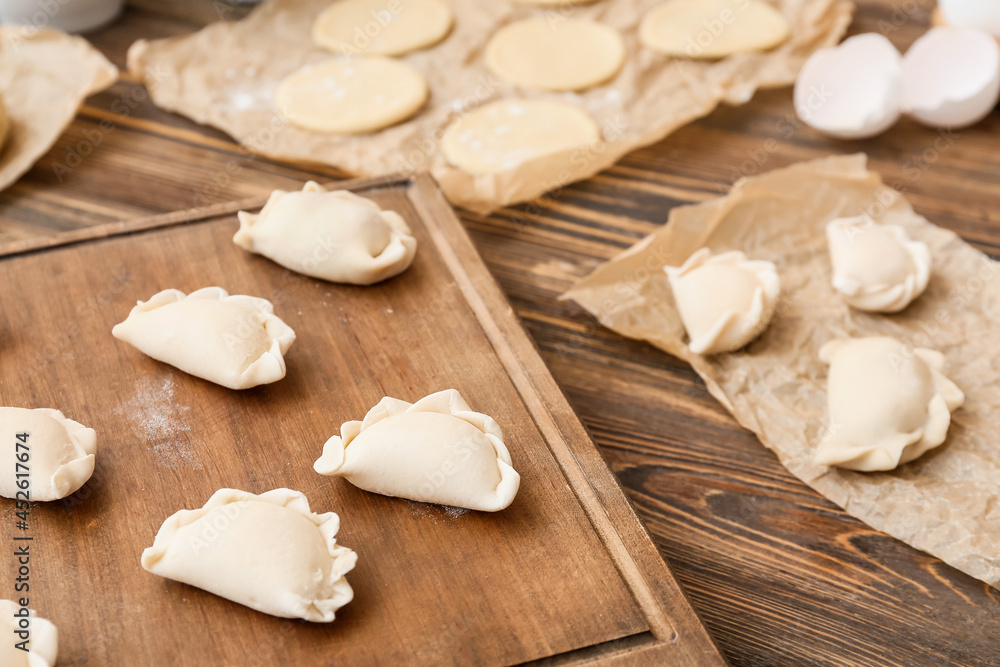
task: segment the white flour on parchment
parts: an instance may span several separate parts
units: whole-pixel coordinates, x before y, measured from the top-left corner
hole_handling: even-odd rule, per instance
[[[151,378],[141,382],[135,395],[115,411],[128,420],[133,431],[145,440],[157,463],[173,469],[199,470],[203,468],[197,452],[191,446],[189,440],[190,427],[186,424],[185,413],[190,410],[190,406],[178,405],[174,399],[174,383],[171,377]]]

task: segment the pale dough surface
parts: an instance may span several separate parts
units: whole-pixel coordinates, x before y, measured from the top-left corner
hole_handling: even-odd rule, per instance
[[[791,34],[788,20],[771,6],[758,0],[671,0],[649,11],[640,23],[639,39],[647,48],[671,55],[699,59],[716,59],[735,54],[768,50],[786,41]]]
[[[763,332],[772,318],[780,293],[780,282],[774,263],[760,260],[750,261],[741,251],[731,251],[712,256],[708,248],[702,248],[691,256],[681,267],[665,267],[679,314],[690,339],[689,348],[697,354],[713,354],[736,351],[746,345]]]
[[[938,351],[915,349],[890,336],[833,340],[820,350],[820,358],[830,364],[828,383],[829,422],[823,439],[814,455],[815,463],[860,471],[886,471],[913,460],[945,441],[952,413],[964,403],[964,393],[943,374],[944,358]]]
[[[625,60],[624,40],[616,30],[595,21],[563,18],[556,20],[544,15],[521,20],[503,27],[492,37],[485,50],[485,63],[499,77],[520,86],[558,91],[573,91],[582,90],[606,82],[617,74]]]
[[[375,131],[395,124],[412,116],[423,106],[429,94],[428,86],[422,74],[413,66],[401,61],[380,56],[357,56],[349,58],[334,58],[318,64],[305,66],[290,75],[279,84],[275,96],[276,105],[280,114],[288,121],[302,128],[318,132],[348,134]]]
[[[29,629],[30,634],[29,651],[25,652],[14,647],[15,643],[22,640],[13,632],[20,629],[14,616],[21,608],[13,601],[0,598],[0,633],[3,637],[0,647],[0,664],[4,667],[51,667],[55,665],[58,653],[58,631],[54,624],[46,619],[39,617],[34,611],[29,609],[30,624]]]
[[[230,294],[220,287],[207,287],[188,294],[174,289],[164,290],[134,307],[125,321],[115,326],[112,332],[115,337],[132,345],[149,356],[195,376],[232,389],[244,389],[277,381],[285,376],[286,368],[283,356],[294,341],[294,331],[274,314],[272,303],[262,298]]]
[[[544,7],[567,7],[575,5],[582,5],[591,4],[598,0],[508,0],[514,4]]]
[[[59,410],[0,407],[0,447],[5,452],[3,467],[10,473],[0,475],[0,497],[16,498],[17,490],[15,473],[18,453],[23,454],[26,450],[17,448],[17,434],[27,433],[28,461],[23,463],[29,467],[30,501],[51,501],[65,498],[83,486],[92,475],[95,467],[96,441],[95,431],[67,418]]]
[[[453,21],[452,11],[441,0],[337,0],[319,15],[312,26],[312,39],[318,46],[343,55],[358,54],[396,56],[431,46],[441,41],[450,31]]]
[[[513,169],[527,162],[561,152],[584,148],[601,140],[601,130],[588,114],[571,104],[549,100],[502,100],[481,107],[452,123],[442,136],[442,149],[451,164],[472,174],[491,174]]]
[[[361,285],[369,285],[397,275],[409,267],[416,253],[416,241],[404,219],[393,211],[383,211],[375,202],[347,191],[329,191],[314,182],[307,182],[300,192],[274,191],[259,214],[239,211],[240,228],[233,241],[243,249],[263,255],[293,271],[328,281]]]
[[[413,404],[387,397],[368,412],[363,421],[349,421],[342,426],[340,435],[329,439],[314,467],[319,474],[343,477],[359,488],[385,495],[482,511],[499,511],[510,505],[519,488],[520,476],[513,468],[500,428],[492,418],[472,410],[457,391],[452,389],[430,395]]]
[[[181,510],[166,519],[156,536],[153,546],[142,552],[141,566],[153,574],[192,585],[261,612],[284,618],[299,618],[314,622],[333,622],[336,611],[353,600],[353,590],[344,576],[355,567],[357,557],[354,551],[338,544],[335,538],[339,528],[339,517],[336,513],[313,514],[303,493],[287,489],[278,489],[257,495],[233,489],[220,489],[201,509]]]
[[[880,225],[863,216],[851,218],[839,218],[828,223],[826,230],[833,271],[832,284],[848,305],[864,311],[891,313],[902,311],[927,288],[931,274],[932,262],[930,250],[925,243],[911,240],[903,228],[897,225]]]

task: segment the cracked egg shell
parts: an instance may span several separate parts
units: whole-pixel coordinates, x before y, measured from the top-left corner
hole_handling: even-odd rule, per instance
[[[842,139],[862,139],[877,135],[891,127],[901,115],[903,82],[902,58],[896,48],[882,35],[870,33],[851,37],[838,46],[818,50],[806,61],[796,81],[794,92],[794,105],[799,118],[809,126],[825,134]]]
[[[991,35],[978,29],[957,27],[935,27],[914,42],[903,59],[904,84],[903,105],[906,113],[919,122],[934,127],[965,127],[981,120],[991,112],[1000,98],[1000,47]]]
[[[938,0],[938,11],[945,23],[956,26],[975,28],[989,32],[995,37],[1000,38],[1000,4],[995,0]]]

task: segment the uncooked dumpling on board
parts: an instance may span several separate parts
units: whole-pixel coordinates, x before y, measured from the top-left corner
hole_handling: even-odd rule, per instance
[[[761,260],[748,260],[742,251],[730,251],[713,256],[707,247],[696,251],[681,267],[664,267],[670,283],[679,314],[690,339],[689,347],[693,353],[708,355],[735,351],[745,346],[763,332],[773,316],[780,293],[780,281],[774,263]]]
[[[412,404],[385,396],[361,421],[348,421],[341,428],[341,435],[331,437],[324,446],[322,456],[315,462],[314,469],[322,475],[343,477],[358,487],[371,492],[413,500],[483,511],[499,511],[509,506],[519,488],[520,476],[514,469],[499,426],[491,417],[471,410],[458,391],[451,389],[432,394]]]
[[[820,358],[830,364],[828,384],[829,423],[824,437],[814,455],[815,463],[860,471],[886,471],[913,460],[945,441],[951,420],[951,413],[964,403],[964,395],[960,388],[943,374],[944,356],[933,350],[913,348],[890,336],[834,340],[820,349]]]
[[[354,551],[336,543],[340,520],[336,513],[316,514],[310,510],[308,501],[302,493],[288,489],[277,489],[258,495],[234,489],[221,489],[215,493],[203,507],[195,510],[181,510],[167,518],[157,533],[153,546],[142,552],[141,566],[151,573],[197,587],[261,612],[284,618],[299,618],[314,622],[332,622],[335,612],[353,599],[353,590],[344,576],[355,567],[357,557]]]
[[[18,498],[17,492],[28,492],[30,501],[53,501],[67,497],[82,487],[92,475],[95,467],[96,443],[96,431],[65,417],[60,411],[52,409],[28,409],[13,407],[0,407],[0,445],[5,451],[3,467],[7,474],[0,475],[0,497]]]
[[[277,381],[285,376],[286,368],[283,356],[295,339],[295,332],[274,314],[272,304],[264,298],[230,294],[220,287],[207,287],[186,295],[177,289],[164,290],[134,307],[125,321],[115,326],[112,332],[115,337],[132,345],[149,356],[193,375],[232,389],[244,389]]]
[[[374,55],[397,56],[434,45],[442,40],[452,28],[453,16],[448,6],[439,0],[336,0],[318,15],[312,26],[312,39],[318,46],[343,55],[367,54]]]
[[[873,312],[894,313],[903,310],[925,290],[930,278],[932,261],[930,250],[925,243],[911,240],[904,229],[897,225],[880,225],[865,216],[850,218],[839,218],[828,223],[826,230],[833,271],[832,285],[849,305],[860,310]]]
[[[58,651],[58,632],[56,626],[50,621],[40,617],[32,610],[27,610],[29,627],[26,631],[21,625],[23,607],[10,600],[0,598],[0,633],[4,637],[0,647],[0,664],[4,667],[53,667],[56,663]],[[26,641],[25,650],[18,649],[18,644]]]
[[[393,211],[383,210],[373,201],[343,190],[329,191],[314,182],[307,182],[300,192],[274,191],[259,214],[240,211],[238,215],[241,227],[234,237],[235,243],[246,250],[260,254],[293,271],[328,281],[361,285],[369,285],[397,275],[410,266],[416,251],[416,241],[403,218]]]

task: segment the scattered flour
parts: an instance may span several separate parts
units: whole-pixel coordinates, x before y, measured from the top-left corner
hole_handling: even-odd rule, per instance
[[[187,469],[198,470],[203,468],[196,450],[191,447],[189,440],[190,427],[184,421],[184,414],[190,410],[190,406],[178,405],[174,399],[174,383],[172,377],[168,376],[162,379],[149,379],[140,384],[135,395],[116,411],[130,422],[132,429],[145,440],[157,463],[173,469]]]

